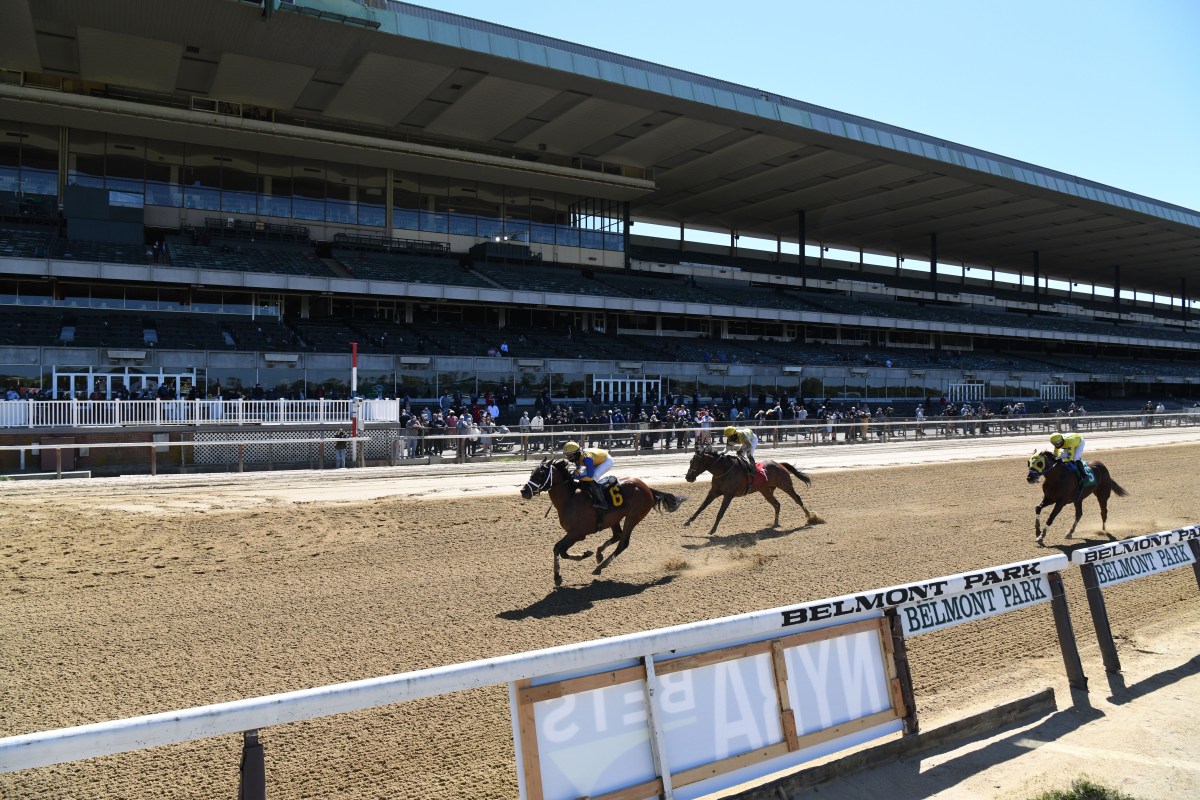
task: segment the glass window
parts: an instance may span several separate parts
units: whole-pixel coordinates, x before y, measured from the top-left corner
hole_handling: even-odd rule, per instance
[[[378,168],[359,166],[358,171],[358,195],[357,199],[359,224],[381,228],[385,226],[385,211],[386,207],[385,194],[386,170]]]
[[[491,220],[500,220],[504,194],[504,189],[503,185],[484,182],[479,182],[477,186],[476,203],[476,209],[479,216]]]
[[[0,125],[0,193],[9,193],[16,194],[19,190],[19,180],[21,160],[21,144],[25,134],[20,129],[20,125],[15,123]]]
[[[258,154],[258,214],[266,216],[290,218],[292,203],[292,161],[291,157],[266,154]]]
[[[24,125],[23,130],[25,136],[22,141],[21,156],[21,190],[24,194],[58,197],[58,164],[59,142],[58,129],[50,126]]]
[[[257,162],[257,154],[244,151],[228,150],[221,156],[222,170],[221,178],[222,194],[222,211],[246,214],[256,214],[256,197],[258,189]]]
[[[509,221],[530,221],[531,192],[527,189],[510,186],[505,186],[504,220]]]
[[[325,217],[326,168],[324,162],[313,162],[297,160],[293,168],[292,191],[292,217],[298,219],[322,221]]]
[[[355,224],[357,220],[356,206],[357,190],[357,168],[352,165],[329,163],[326,169],[325,196],[326,200],[325,217],[326,221],[347,224]]]
[[[144,140],[140,138],[128,138],[110,135],[107,138],[105,168],[107,188],[139,193],[143,193],[146,154]]]
[[[69,137],[68,184],[95,187],[104,187],[104,134],[87,131],[78,131],[72,130]]]
[[[415,230],[419,227],[416,223],[416,212],[420,207],[419,179],[417,174],[397,171],[393,175],[393,187],[394,227]]]
[[[184,148],[182,144],[151,139],[146,141],[145,184],[146,204],[180,208],[183,199],[181,171],[184,160]]]
[[[219,150],[189,145],[186,152],[183,170],[184,198],[185,207],[190,208],[216,211],[220,210],[220,189],[221,155]]]

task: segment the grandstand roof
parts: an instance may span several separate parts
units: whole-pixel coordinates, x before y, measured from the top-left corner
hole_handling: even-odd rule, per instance
[[[530,168],[580,167],[607,175],[609,196],[630,199],[634,219],[795,241],[798,210],[805,210],[807,241],[919,256],[929,253],[929,234],[937,235],[939,260],[1029,273],[1037,250],[1043,274],[1062,279],[1112,285],[1115,265],[1121,265],[1121,288],[1178,295],[1181,279],[1200,266],[1200,213],[1030,164],[771,93],[514,29],[390,0],[300,0],[280,4],[269,17],[251,0],[130,0],[118,4],[73,0],[1,0],[0,66],[139,88],[145,91],[244,102],[374,133],[516,159]]]

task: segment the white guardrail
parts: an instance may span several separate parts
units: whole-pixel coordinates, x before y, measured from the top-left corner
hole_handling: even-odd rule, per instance
[[[522,797],[543,800],[542,779],[568,782],[567,795],[601,797],[608,792],[594,781],[614,781],[613,775],[567,776],[549,767],[546,775],[530,773],[530,750],[564,742],[549,729],[574,707],[573,700],[547,708],[554,713],[534,716],[532,704],[552,702],[566,694],[617,685],[605,671],[639,665],[643,672],[621,680],[641,680],[662,705],[642,715],[623,715],[634,726],[672,712],[671,697],[678,698],[679,672],[694,674],[697,687],[703,685],[702,670],[720,664],[717,676],[739,671],[733,679],[776,687],[786,685],[849,697],[862,690],[861,658],[854,656],[845,664],[829,655],[833,650],[866,646],[882,658],[884,687],[873,691],[875,699],[835,713],[809,714],[811,699],[793,713],[784,695],[781,705],[783,723],[763,724],[771,739],[759,766],[762,775],[816,756],[813,747],[800,746],[814,738],[823,755],[901,729],[901,720],[914,712],[906,666],[903,691],[897,682],[897,660],[908,663],[903,651],[903,638],[1046,602],[1065,603],[1058,573],[1069,565],[1066,555],[1056,554],[1043,558],[735,616],[370,679],[100,723],[0,738],[0,773],[9,772],[229,734],[255,732],[263,728],[493,685],[509,684]],[[669,723],[654,735],[671,744],[675,756],[659,753],[657,773],[661,794],[684,800],[746,778],[746,754],[723,752],[719,756],[733,766],[679,769],[674,792],[670,788],[676,760],[689,758],[695,748],[679,746],[679,725]],[[704,693],[709,708],[727,694],[723,689]],[[775,658],[775,679],[759,659]],[[628,688],[617,687],[616,703],[627,702]],[[528,710],[519,712],[517,696],[526,695]],[[832,641],[843,636],[858,637],[857,644]],[[654,665],[674,675],[655,677]],[[778,675],[790,665],[792,680]],[[636,784],[641,778],[635,773],[627,777]]]

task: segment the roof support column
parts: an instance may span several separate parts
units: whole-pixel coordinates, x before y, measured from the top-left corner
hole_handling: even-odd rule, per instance
[[[797,216],[799,251],[799,259],[798,259],[800,283],[802,289],[806,287],[806,216],[804,210],[798,210]]]
[[[1033,251],[1033,278],[1035,311],[1040,311],[1040,283],[1041,279],[1040,266],[1040,255],[1039,251]]]
[[[679,252],[681,257],[685,250],[685,227],[683,222],[680,222],[679,231]]]
[[[1121,291],[1121,273],[1119,265],[1114,265],[1114,286],[1113,305],[1114,311],[1118,316],[1118,322],[1121,311],[1120,295]]]
[[[930,233],[930,288],[934,296],[936,302],[938,289],[937,272],[938,255],[937,238],[937,233]]]
[[[1186,279],[1185,277],[1181,277],[1180,282],[1180,292],[1182,319],[1185,326],[1189,320],[1189,310]]]
[[[623,225],[623,246],[624,268],[627,272],[631,270],[631,261],[630,250],[632,221],[631,223],[630,205],[628,201],[624,201],[621,205],[622,209]]]

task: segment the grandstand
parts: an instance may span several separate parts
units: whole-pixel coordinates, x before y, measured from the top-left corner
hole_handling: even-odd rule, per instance
[[[504,383],[525,402],[544,389],[563,401],[589,397],[595,380],[657,381],[666,396],[772,394],[893,400],[942,396],[967,383],[995,401],[1039,398],[1046,387],[1135,407],[1146,398],[1200,396],[1200,327],[1186,277],[1200,259],[1200,213],[1029,164],[735,84],[393,0],[343,1],[333,16],[322,0],[262,4],[243,0],[194,0],[182,15],[175,4],[138,1],[122,16],[81,0],[47,4],[19,0],[0,38],[0,371],[11,386],[54,391],[64,369],[119,377],[189,366],[202,392],[256,385],[308,395],[345,383],[351,342],[385,393]],[[729,234],[728,248],[685,241],[684,228]],[[635,234],[640,221],[679,228],[679,242]],[[738,248],[742,235],[778,243],[775,253]],[[203,14],[211,37],[195,39],[191,14]]]

